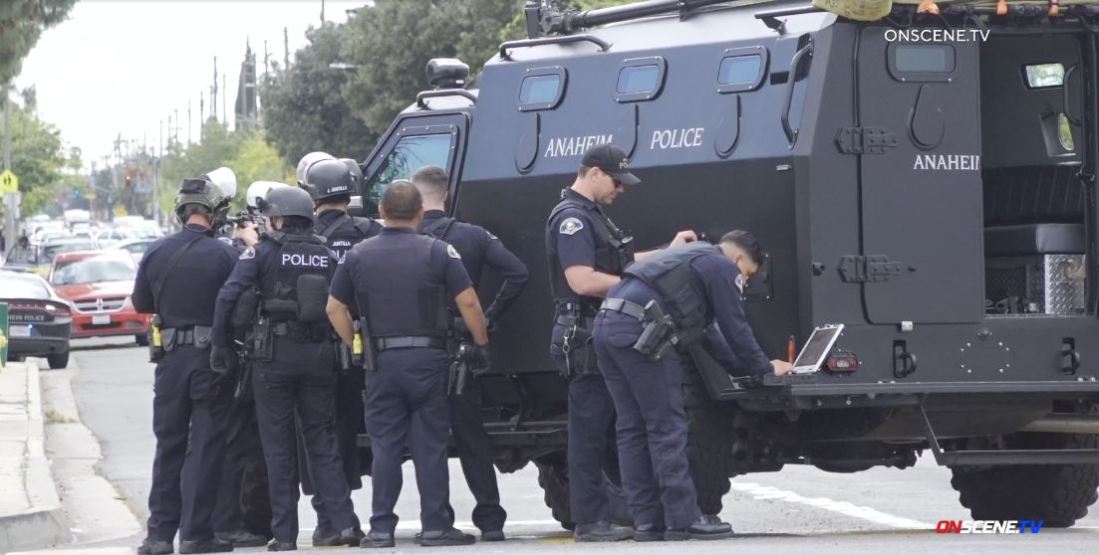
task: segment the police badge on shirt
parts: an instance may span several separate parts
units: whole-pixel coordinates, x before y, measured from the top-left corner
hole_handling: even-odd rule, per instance
[[[569,217],[562,221],[559,227],[559,233],[565,235],[571,236],[584,228],[583,222],[579,219],[574,217]]]

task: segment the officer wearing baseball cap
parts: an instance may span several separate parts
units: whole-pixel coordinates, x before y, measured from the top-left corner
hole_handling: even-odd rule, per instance
[[[637,185],[641,182],[631,171],[626,153],[613,144],[593,146],[584,154],[573,185],[562,191],[562,199],[550,213],[545,233],[551,291],[555,306],[555,319],[551,338],[550,353],[558,370],[569,383],[568,414],[568,466],[571,518],[576,523],[575,534],[577,541],[620,541],[632,537],[633,529],[609,523],[609,507],[603,476],[618,477],[617,463],[607,452],[613,452],[615,415],[613,403],[597,364],[591,336],[593,320],[607,291],[618,282],[626,266],[650,253],[634,253],[632,238],[617,227],[603,211],[602,206],[611,204],[627,185]],[[697,239],[692,231],[681,231],[672,242],[673,247]]]
[[[265,240],[241,254],[233,273],[218,294],[210,358],[214,371],[228,372],[235,364],[232,342],[231,316],[239,298],[247,289],[258,286],[262,299],[255,324],[253,386],[258,424],[269,477],[268,484],[272,508],[272,531],[275,537],[267,547],[271,552],[297,549],[299,492],[295,481],[297,444],[294,415],[300,418],[308,464],[325,514],[341,545],[358,545],[358,527],[336,442],[335,421],[335,348],[332,331],[324,310],[329,283],[338,263],[336,257],[311,230],[314,220],[312,200],[304,190],[294,187],[274,188],[268,193],[262,210],[272,229]]]

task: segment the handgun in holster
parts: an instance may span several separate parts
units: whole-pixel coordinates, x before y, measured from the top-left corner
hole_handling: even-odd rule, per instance
[[[154,314],[151,319],[148,333],[149,361],[155,363],[160,361],[163,357],[165,353],[163,338],[161,331],[162,327],[162,319],[158,314]]]
[[[651,300],[644,306],[645,319],[642,323],[643,327],[640,335],[632,348],[653,360],[658,360],[664,355],[666,351],[676,343],[675,327],[671,317],[666,314],[655,300]]]
[[[462,395],[470,372],[470,364],[469,360],[473,353],[474,348],[469,342],[463,341],[460,342],[456,351],[451,360],[450,370],[450,374],[448,382],[448,394],[453,395]]]
[[[261,315],[257,318],[253,338],[253,346],[252,350],[253,360],[271,361],[273,357],[273,324],[269,318]]]
[[[563,377],[568,380],[575,375],[588,373],[592,371],[590,358],[591,340],[591,329],[584,326],[585,321],[581,307],[577,305],[568,305],[558,321],[566,328],[562,339],[561,350],[564,355],[565,365]]]

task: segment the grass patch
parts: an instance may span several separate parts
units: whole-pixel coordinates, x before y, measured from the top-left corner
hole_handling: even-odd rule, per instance
[[[56,410],[51,408],[46,411],[44,415],[45,422],[48,424],[66,424],[79,422],[77,420],[70,418],[64,416]]]

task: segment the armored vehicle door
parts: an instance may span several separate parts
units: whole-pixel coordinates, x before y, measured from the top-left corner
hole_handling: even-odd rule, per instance
[[[952,323],[981,321],[983,314],[983,245],[979,79],[979,45],[974,42],[915,43],[891,41],[895,30],[874,26],[862,29],[857,52],[856,96],[858,113],[855,127],[838,130],[837,143],[841,151],[860,157],[862,254],[843,258],[839,269],[845,281],[862,283],[865,312],[870,323]]]
[[[425,166],[432,165],[445,169],[450,177],[451,197],[454,198],[454,189],[459,180],[468,131],[469,117],[464,113],[413,113],[400,116],[390,128],[387,135],[368,157],[365,168],[365,186],[363,202],[366,213],[373,216],[377,215],[380,199],[389,184],[398,179],[409,179],[416,170]]]

